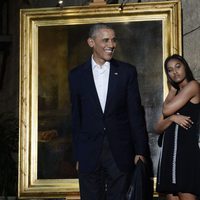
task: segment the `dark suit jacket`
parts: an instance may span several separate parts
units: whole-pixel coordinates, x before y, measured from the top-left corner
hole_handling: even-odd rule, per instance
[[[141,105],[141,101],[138,87],[137,74],[135,67],[129,64],[112,59],[110,62],[110,74],[106,104],[104,114],[102,111],[98,97],[92,73],[91,58],[87,62],[77,67],[70,72],[69,79],[71,95],[72,109],[72,131],[74,152],[75,158],[79,163],[79,170],[82,172],[90,172],[95,169],[95,168],[100,156],[104,136],[107,135],[112,153],[117,164],[120,170],[127,172],[133,165],[134,159],[134,155],[137,154],[145,155],[147,144],[147,136],[145,126],[144,113]]]

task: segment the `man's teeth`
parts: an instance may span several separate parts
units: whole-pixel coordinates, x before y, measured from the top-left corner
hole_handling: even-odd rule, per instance
[[[112,52],[112,50],[110,49],[108,49],[104,51],[108,52]]]

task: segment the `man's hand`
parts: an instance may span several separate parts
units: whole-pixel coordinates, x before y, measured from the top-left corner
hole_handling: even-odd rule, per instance
[[[144,164],[145,160],[144,156],[140,155],[136,155],[134,159],[134,164],[136,165],[140,158],[140,161],[141,159]]]

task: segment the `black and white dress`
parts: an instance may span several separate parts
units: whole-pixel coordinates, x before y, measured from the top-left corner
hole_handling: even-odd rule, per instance
[[[199,131],[198,123],[199,123],[200,104],[194,104],[189,101],[186,105],[177,112],[183,115],[190,116],[194,123],[191,128],[187,130],[174,123],[171,124],[165,131],[162,140],[162,144],[159,163],[158,167],[157,182],[157,192],[161,193],[172,194],[176,194],[179,192],[187,193],[191,193],[196,195],[200,197],[200,148],[198,143]]]

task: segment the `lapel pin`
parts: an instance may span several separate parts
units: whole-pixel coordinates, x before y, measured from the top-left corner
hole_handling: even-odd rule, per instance
[[[118,75],[117,71],[116,73],[115,71],[114,75]]]

